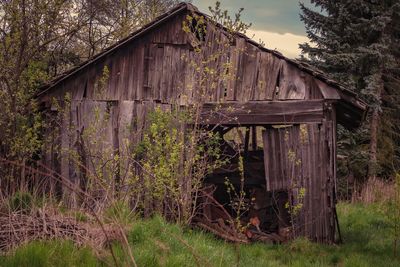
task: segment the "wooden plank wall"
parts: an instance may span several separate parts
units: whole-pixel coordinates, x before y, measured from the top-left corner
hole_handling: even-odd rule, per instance
[[[229,62],[229,78],[221,78],[221,73],[209,78],[205,100],[209,102],[226,101],[235,101],[244,102],[249,101],[323,99],[321,91],[322,86],[326,97],[329,97],[327,86],[309,74],[302,71],[295,66],[271,53],[264,51],[240,37],[230,42],[222,31],[209,23],[202,53],[200,57],[194,50],[189,41],[189,35],[182,30],[182,22],[185,16],[179,15],[157,28],[108,55],[62,82],[50,91],[49,95],[61,98],[66,92],[70,92],[73,100],[91,99],[96,100],[149,100],[166,103],[190,104],[198,100],[200,72],[189,63],[215,57],[202,67],[220,70]],[[109,76],[103,93],[99,94],[99,83],[106,65],[109,71]]]
[[[45,155],[46,164],[50,167],[59,166],[61,176],[69,181],[76,186],[85,186],[85,182],[90,174],[92,178],[101,177],[110,182],[109,186],[115,186],[119,178],[125,176],[128,171],[132,171],[133,162],[131,160],[132,150],[139,144],[142,139],[144,130],[147,125],[147,114],[159,106],[162,110],[170,110],[171,105],[151,102],[123,101],[73,100],[64,110],[62,116],[60,146],[57,148],[51,147]],[[118,162],[118,166],[102,168],[108,162],[112,161],[117,154],[122,159]],[[64,188],[63,193],[69,195],[74,193],[68,188]],[[73,196],[70,205],[74,206],[78,200],[76,196]],[[54,132],[58,132],[57,127]]]
[[[335,140],[335,135],[336,131],[334,122],[330,120],[324,120],[323,124],[308,124],[296,125],[284,128],[271,128],[266,130],[263,134],[265,160],[266,182],[268,191],[276,191],[289,190],[289,194],[292,198],[291,201],[294,206],[300,203],[303,205],[299,213],[294,216],[294,222],[295,236],[306,236],[312,240],[320,242],[334,242],[335,226],[334,222],[335,180],[336,171],[335,160],[336,155]],[[305,191],[304,198],[299,197],[299,192],[303,187]]]

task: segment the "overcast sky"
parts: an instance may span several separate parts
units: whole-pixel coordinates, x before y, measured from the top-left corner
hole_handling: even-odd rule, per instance
[[[271,49],[275,49],[287,56],[292,58],[296,57],[301,53],[297,45],[307,41],[304,25],[300,20],[299,13],[300,13],[299,0],[220,0],[222,8],[229,10],[232,14],[240,8],[246,8],[243,12],[243,21],[252,23],[253,25],[247,33],[248,37],[253,37],[257,41],[261,40],[265,42],[266,46]],[[191,2],[203,12],[208,13],[208,6],[214,6],[215,0],[194,0]],[[300,0],[308,4],[311,0]]]

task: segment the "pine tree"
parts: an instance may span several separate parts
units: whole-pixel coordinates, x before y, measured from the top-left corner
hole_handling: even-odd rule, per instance
[[[301,59],[321,69],[333,78],[344,84],[349,88],[355,90],[366,100],[369,105],[368,123],[358,133],[357,139],[363,143],[357,143],[357,153],[367,153],[368,157],[360,167],[368,167],[365,176],[373,178],[387,170],[389,158],[394,162],[398,161],[398,145],[399,137],[396,133],[398,125],[394,123],[398,115],[400,105],[398,96],[400,91],[399,75],[399,56],[398,52],[399,40],[399,22],[400,0],[311,0],[314,7],[308,8],[304,4],[300,4],[302,12],[301,19],[305,24],[308,36],[312,45],[307,43],[300,45],[303,55]],[[378,156],[387,152],[388,146],[392,152],[390,158]],[[350,133],[346,133],[347,138],[351,137]],[[366,141],[368,146],[362,144]],[[363,133],[369,133],[363,137]]]

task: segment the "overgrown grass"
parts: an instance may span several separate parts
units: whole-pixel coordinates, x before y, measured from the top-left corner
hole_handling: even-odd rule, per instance
[[[61,267],[63,266],[67,267],[72,266],[99,266],[99,260],[94,256],[89,248],[77,248],[70,242],[49,241],[47,242],[33,242],[19,248],[12,254],[6,257],[0,257],[0,266],[15,267],[48,267],[57,266]]]
[[[261,244],[241,245],[230,244],[216,239],[210,234],[185,228],[167,223],[158,217],[145,221],[137,221],[134,225],[128,236],[138,266],[259,266],[400,266],[400,261],[393,257],[392,241],[388,222],[381,215],[378,206],[371,205],[367,206],[361,205],[339,204],[338,209],[344,244],[331,246],[314,244],[304,239],[299,239],[287,244],[279,246]],[[68,242],[53,242],[35,242],[17,249],[14,253],[0,259],[0,266],[104,266],[103,262],[95,257],[88,248],[77,248]],[[121,266],[129,266],[122,250],[118,245],[114,245],[118,260]]]

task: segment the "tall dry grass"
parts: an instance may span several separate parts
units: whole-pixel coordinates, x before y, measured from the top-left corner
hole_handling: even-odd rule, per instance
[[[119,243],[130,266],[137,266],[126,236],[127,229],[131,214],[122,208],[117,198],[106,205],[96,205],[97,199],[87,192],[74,184],[68,179],[52,171],[39,163],[37,168],[26,165],[19,162],[0,159],[0,165],[12,166],[16,168],[24,168],[26,176],[22,179],[17,180],[14,188],[19,188],[18,191],[1,190],[0,195],[0,253],[5,254],[22,245],[37,240],[71,240],[75,245],[90,247],[99,256],[110,253],[113,262],[104,262],[110,266],[120,266],[111,244],[115,242]],[[80,199],[84,200],[81,206],[72,208],[64,203],[62,198],[57,197],[57,192],[52,191],[52,185],[43,190],[45,183],[52,184],[59,184],[68,189]],[[33,177],[41,177],[41,179],[30,179]],[[99,210],[99,206],[104,207]]]
[[[359,202],[367,204],[378,203],[386,203],[390,201],[395,198],[396,191],[395,190],[395,185],[394,181],[390,180],[386,181],[381,179],[369,179],[361,188],[360,192],[354,192],[352,198],[353,203]]]

